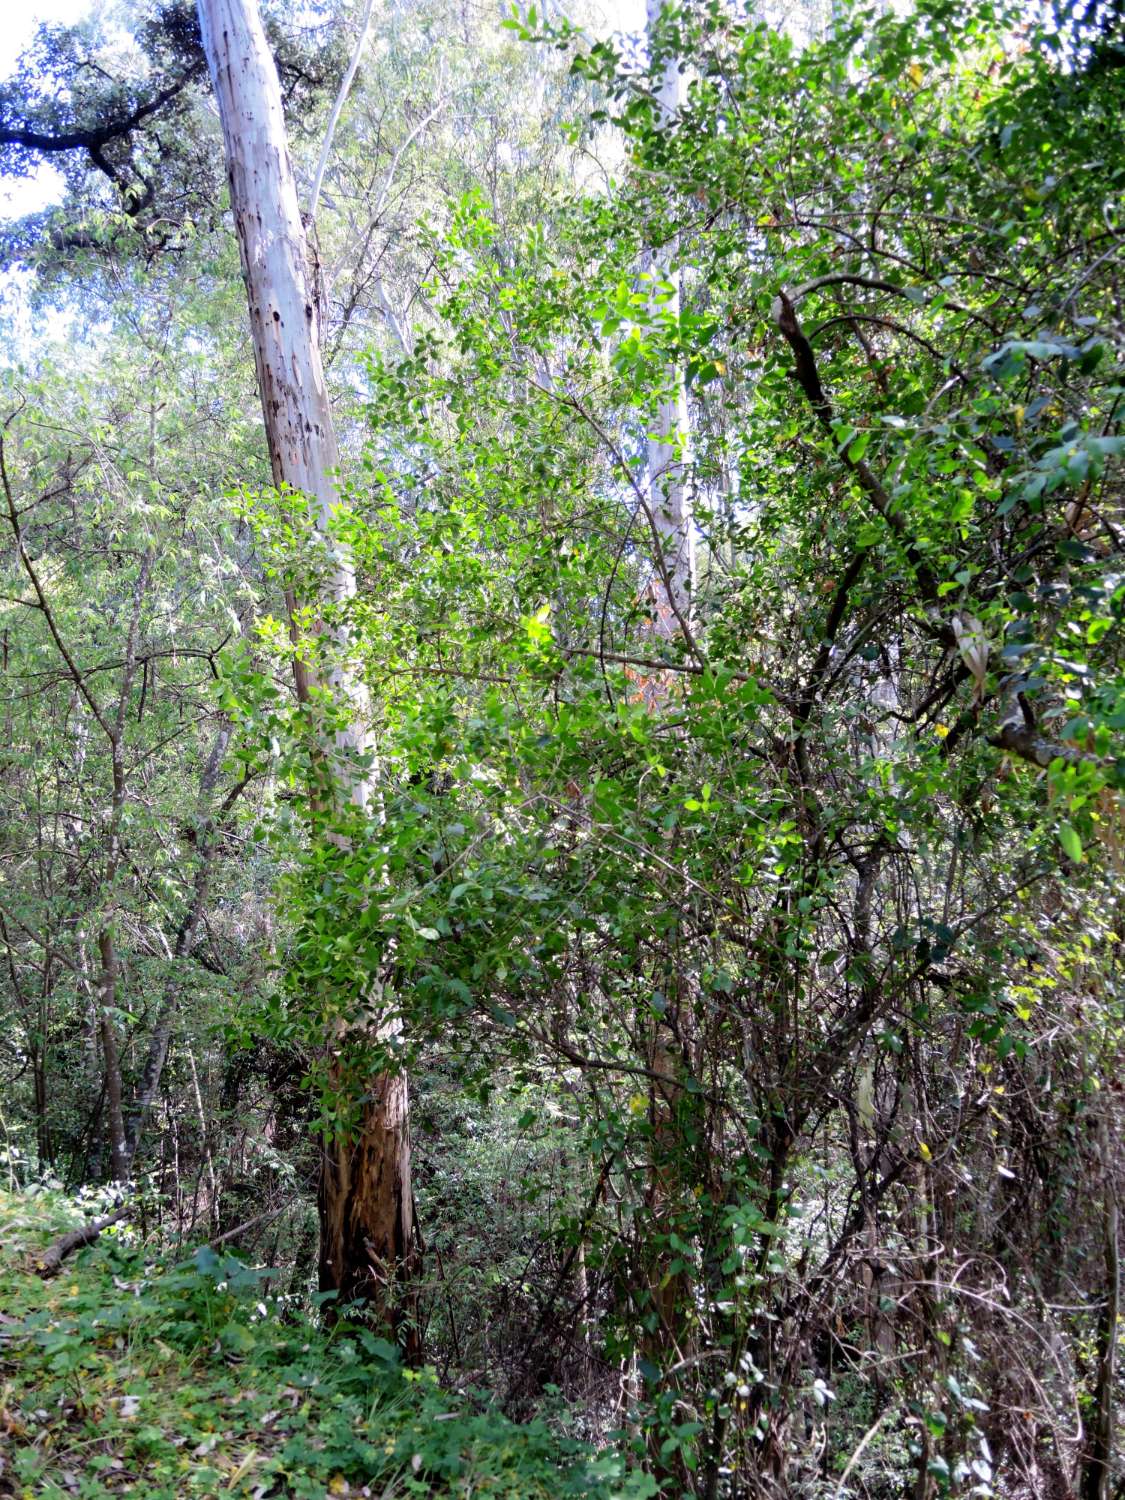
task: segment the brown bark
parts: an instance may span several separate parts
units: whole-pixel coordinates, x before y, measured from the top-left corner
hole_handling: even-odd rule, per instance
[[[319,1281],[321,1292],[337,1292],[336,1309],[357,1301],[380,1309],[384,1320],[411,1361],[421,1358],[421,1348],[413,1289],[419,1267],[420,1251],[414,1220],[411,1182],[408,1086],[406,1075],[384,1072],[374,1081],[356,1133],[324,1145],[318,1202],[321,1226]]]
[[[989,740],[992,745],[1043,769],[1048,768],[1056,759],[1067,765],[1089,765],[1096,768],[1105,768],[1108,763],[1105,759],[1084,752],[1075,746],[1050,740],[1031,727],[1008,720],[1002,724],[998,733]]]
[[[676,1207],[683,1188],[684,1149],[679,1116],[685,1089],[677,1082],[652,1082],[650,1092],[651,1152],[646,1197],[646,1239],[651,1258],[646,1268],[650,1311],[656,1321],[642,1338],[641,1351],[647,1361],[658,1367],[672,1350],[678,1360],[686,1357],[684,1312],[690,1303],[690,1284],[686,1269],[672,1274],[669,1268],[674,1258],[667,1241],[676,1228]],[[658,1024],[648,1060],[652,1072],[674,1080],[684,1069]]]

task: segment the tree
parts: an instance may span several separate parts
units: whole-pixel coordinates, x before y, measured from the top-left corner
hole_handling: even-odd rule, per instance
[[[651,587],[655,608],[655,632],[664,639],[691,638],[692,601],[696,583],[694,520],[691,511],[686,451],[691,439],[685,378],[680,361],[673,358],[665,375],[669,389],[661,393],[651,434],[648,438],[647,479],[652,524],[655,536],[654,560],[657,567]],[[682,63],[673,50],[664,55],[667,42],[661,37],[662,0],[646,0],[648,46],[653,54],[652,71],[660,73],[656,96],[659,129],[666,132],[675,129],[684,94]],[[650,312],[654,323],[664,322],[674,330],[680,322],[682,301],[678,270],[655,245],[649,254]]]
[[[106,1052],[116,1046],[124,1133],[150,1110],[135,1169],[176,1241],[234,1235],[297,1300],[315,1282],[315,1181],[321,1182],[326,1287],[361,1299],[409,1347],[414,1308],[439,1377],[634,1454],[643,1492],[801,1500],[902,1493],[924,1500],[1113,1493],[1120,1471],[1121,911],[1125,611],[1117,127],[1125,102],[1112,7],[1059,6],[1052,25],[974,0],[921,0],[916,14],[837,6],[822,36],[767,23],[725,3],[664,6],[645,38],[587,37],[540,7],[497,27],[456,0],[314,10],[334,57],[345,16],[370,27],[328,150],[292,134],[292,186],[278,101],[239,110],[223,77],[260,392],[233,336],[233,239],[211,231],[153,256],[130,229],[79,255],[58,244],[41,290],[80,330],[64,364],[6,377],[25,406],[4,438],[11,492],[1,601],[0,1062],[16,1174],[45,1158],[90,1184],[110,1176]],[[217,65],[272,87],[261,46],[225,47],[247,13],[219,5]],[[369,1328],[330,1335],[362,1386],[392,1355]],[[405,1156],[434,1274],[408,1285]],[[431,1440],[459,1467],[466,1438],[442,1421],[405,1451],[429,1484]],[[85,126],[116,117],[82,66],[70,73]],[[369,1407],[339,1475],[371,1484]],[[410,1072],[411,1142],[385,1109]],[[318,161],[324,165],[315,230],[296,219]],[[150,116],[110,156],[123,172],[149,137]],[[206,155],[214,116],[193,106],[182,118]],[[134,651],[128,650],[138,578],[152,552]],[[117,984],[95,993],[108,929]],[[83,165],[78,196],[112,191]]]
[[[114,29],[98,17],[74,26],[42,24],[14,76],[0,85],[0,160],[9,174],[24,175],[36,160],[49,160],[63,172],[65,202],[4,228],[4,259],[34,261],[42,273],[64,278],[77,257],[87,254],[96,265],[123,254],[151,263],[163,255],[182,256],[194,235],[213,227],[219,208],[221,181],[203,122],[207,70],[195,7],[187,0],[143,0],[125,11]],[[341,67],[334,46],[310,48],[284,14],[268,16],[269,39],[284,80],[286,97],[300,119],[314,111],[322,94],[334,87]]]
[[[335,813],[347,802],[363,817],[371,816],[371,760],[366,739],[367,695],[348,664],[348,633],[342,618],[355,594],[355,574],[346,549],[333,536],[339,457],[321,360],[318,299],[288,151],[278,76],[255,0],[199,0],[201,28],[223,128],[232,207],[246,285],[261,400],[275,485],[312,503],[315,533],[328,555],[327,582],[337,619],[338,663],[328,683],[316,683],[297,650],[293,669],[297,695],[318,738],[311,800],[329,799]],[[356,1124],[336,1131],[325,1143],[319,1199],[321,1226],[320,1289],[370,1304],[377,1314],[398,1323],[403,1315],[395,1284],[412,1276],[417,1253],[411,1189],[408,1084],[402,1071],[384,1071],[368,1084]],[[324,1045],[338,1050],[357,1023],[353,1016],[338,1016]],[[348,721],[334,731],[324,729],[325,701]],[[298,644],[298,601],[290,591],[287,600],[295,648]],[[374,1021],[358,1024],[386,1028],[376,1000]],[[356,995],[356,1011],[367,1009],[371,996]]]
[[[1067,925],[1084,910],[1094,967],[1112,965],[1114,915],[1085,876],[1115,845],[1120,663],[1108,639],[1120,607],[1116,335],[1099,193],[1081,174],[1056,198],[1057,177],[1009,213],[1012,173],[1030,178],[1047,129],[1059,165],[1085,159],[1110,117],[1117,81],[1078,86],[1033,51],[1013,57],[983,17],[962,37],[949,15],[849,21],[808,49],[736,16],[709,11],[677,23],[698,80],[672,129],[654,107],[658,78],[599,42],[577,64],[610,92],[635,173],[612,197],[591,195],[569,221],[565,250],[535,231],[504,256],[484,204],[466,199],[436,268],[449,346],[378,371],[378,488],[353,499],[356,557],[381,606],[364,624],[368,671],[398,703],[382,747],[410,787],[387,801],[392,885],[364,918],[363,940],[396,955],[415,1035],[460,1036],[468,1078],[565,1070],[590,1158],[552,1305],[586,1303],[593,1263],[611,1360],[641,1357],[653,1451],[676,1477],[714,1495],[731,1464],[765,1490],[795,1494],[816,1481],[795,1433],[823,1420],[838,1367],[916,1431],[903,1445],[918,1496],[936,1493],[999,1439],[979,1410],[1020,1399],[1041,1425],[1005,1461],[1053,1484],[1080,1456],[1034,1393],[1034,1366],[1005,1363],[1008,1317],[970,1315],[995,1289],[958,1269],[971,1244],[1004,1262],[1005,1295],[1036,1305],[1027,1207],[973,1184],[1024,1180],[997,1152],[1022,1153],[1046,1128],[1030,1103],[1047,1080],[1085,1117],[1095,1030],[1053,1041],[1033,1023],[1043,947],[1067,970]],[[739,505],[697,510],[716,565],[696,596],[698,657],[659,657],[634,605],[659,550],[645,531],[647,435],[673,359],[690,375],[700,488],[736,471]],[[635,283],[636,257],[656,224],[695,293],[668,327]],[[661,672],[683,683],[653,711],[637,701],[636,676]],[[1002,1148],[990,1134],[996,1087],[1013,1096]],[[1103,1300],[1097,1276],[1078,1270],[1088,1318]],[[892,1340],[906,1375],[879,1386]],[[902,76],[911,86],[910,138],[900,132]],[[865,1328],[854,1357],[836,1312]]]

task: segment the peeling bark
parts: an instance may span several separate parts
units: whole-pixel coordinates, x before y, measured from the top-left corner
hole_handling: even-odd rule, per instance
[[[356,1301],[379,1308],[408,1359],[415,1361],[422,1356],[412,1286],[418,1270],[419,1249],[413,1211],[407,1081],[405,1076],[387,1072],[374,1080],[356,1134],[325,1146],[318,1197],[321,1228],[319,1289],[338,1293],[336,1307]]]

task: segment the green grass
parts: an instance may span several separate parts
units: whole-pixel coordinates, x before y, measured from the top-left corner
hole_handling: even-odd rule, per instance
[[[448,1396],[429,1373],[402,1370],[392,1347],[361,1328],[327,1331],[304,1313],[281,1308],[263,1292],[261,1272],[205,1249],[179,1265],[150,1257],[125,1234],[108,1234],[66,1263],[55,1280],[44,1282],[30,1268],[35,1251],[76,1220],[75,1208],[59,1194],[0,1192],[0,1272],[4,1317],[0,1324],[0,1495],[26,1497],[144,1496],[146,1500],[175,1500],[188,1496],[320,1497],[325,1495],[498,1497],[515,1500],[579,1496],[631,1500],[656,1493],[650,1478],[627,1470],[618,1453],[598,1453],[558,1437],[542,1421],[521,1425]]]

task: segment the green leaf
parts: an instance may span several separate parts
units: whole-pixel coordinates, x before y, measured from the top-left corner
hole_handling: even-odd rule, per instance
[[[1069,858],[1076,863],[1083,861],[1083,847],[1080,837],[1072,825],[1068,822],[1064,822],[1059,825],[1058,832],[1059,841]]]

